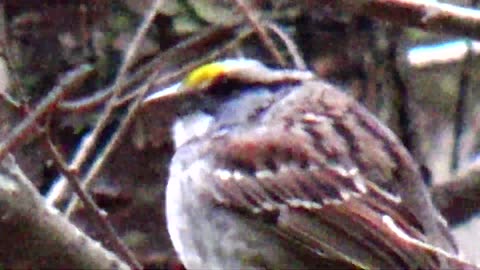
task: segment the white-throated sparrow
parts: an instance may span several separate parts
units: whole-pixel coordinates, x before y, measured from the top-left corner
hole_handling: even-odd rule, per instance
[[[144,101],[148,103],[159,99],[168,102],[169,98],[184,98],[185,102],[178,108],[178,119],[173,128],[176,151],[171,163],[166,197],[168,228],[174,246],[182,261],[188,269],[443,269],[455,267],[457,251],[445,224],[433,206],[416,164],[392,132],[350,97],[306,71],[269,69],[258,61],[247,59],[231,59],[202,66],[191,73],[181,82],[151,95]]]

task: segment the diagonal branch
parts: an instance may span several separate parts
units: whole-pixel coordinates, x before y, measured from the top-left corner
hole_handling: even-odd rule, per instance
[[[133,254],[124,243],[120,240],[112,226],[101,209],[99,209],[91,197],[84,190],[81,185],[80,179],[77,174],[72,173],[68,168],[67,164],[50,139],[50,137],[47,133],[47,144],[51,155],[55,164],[68,181],[87,209],[93,222],[99,225],[100,229],[105,237],[115,249],[126,261],[130,265],[132,269],[142,269],[141,264],[136,259]]]
[[[277,63],[281,66],[285,67],[288,63],[286,61],[275,45],[273,41],[266,31],[264,27],[259,21],[255,15],[254,10],[250,7],[242,0],[234,0],[234,1],[238,8],[245,16],[247,20],[258,36],[267,49],[271,54]]]
[[[0,253],[0,268],[11,269],[15,268],[52,269],[120,269],[125,270],[131,269],[116,256],[79,230],[55,209],[47,206],[44,200],[30,181],[26,177],[16,163],[11,155],[7,155],[5,159],[0,163],[0,217]]]
[[[400,26],[415,27],[428,31],[443,33],[469,37],[476,39],[480,39],[480,11],[477,9],[466,8],[444,3],[440,3],[435,1],[413,0],[364,0],[360,1],[344,0],[330,1],[332,0],[304,0],[306,7],[310,9],[320,10],[327,8],[333,8],[338,10],[347,11],[353,14],[365,16],[394,24]]]

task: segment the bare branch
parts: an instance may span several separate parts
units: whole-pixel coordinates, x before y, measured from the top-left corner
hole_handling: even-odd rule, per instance
[[[460,152],[461,138],[465,129],[465,120],[467,116],[468,106],[467,102],[468,98],[468,94],[471,81],[471,74],[472,70],[473,60],[472,46],[471,41],[467,41],[467,55],[463,62],[460,78],[456,104],[455,106],[454,125],[454,143],[452,151],[451,166],[451,170],[456,170],[460,162]]]
[[[417,27],[424,30],[441,33],[445,33],[469,37],[476,39],[480,39],[480,11],[477,9],[471,9],[434,1],[412,0],[364,0],[360,1],[342,0],[335,1],[327,0],[304,0],[307,8],[316,9],[323,9],[328,7],[351,12],[353,14],[374,18],[400,26]]]
[[[0,259],[2,266],[7,268],[66,269],[120,269],[125,270],[131,269],[113,254],[104,248],[97,242],[88,237],[53,208],[48,207],[39,193],[15,163],[12,156],[7,156],[0,164],[0,218]]]
[[[398,56],[399,49],[398,48],[399,39],[403,32],[401,28],[394,27],[389,30],[388,56],[386,61],[387,65],[386,70],[391,74],[394,88],[393,97],[393,106],[398,118],[398,129],[397,131],[400,138],[403,143],[418,163],[423,166],[425,163],[425,156],[419,145],[419,135],[415,126],[414,115],[412,112],[413,101],[412,96],[412,92],[409,88],[408,82],[403,79],[399,68],[402,63],[399,63]]]
[[[158,0],[154,2],[151,10],[146,16],[139,30],[131,43],[124,56],[123,61],[118,74],[112,87],[112,95],[108,102],[99,119],[96,126],[93,130],[91,136],[91,142],[97,142],[100,136],[108,124],[114,112],[116,106],[115,105],[122,93],[123,87],[120,87],[125,84],[127,69],[133,64],[133,60],[139,48],[139,44],[143,39],[148,29],[152,23],[163,1]],[[78,168],[71,168],[77,170],[82,167],[86,160],[91,154],[95,147],[95,143],[90,144],[85,144],[85,148],[80,151],[84,152],[81,156],[86,158],[83,160],[78,160]]]

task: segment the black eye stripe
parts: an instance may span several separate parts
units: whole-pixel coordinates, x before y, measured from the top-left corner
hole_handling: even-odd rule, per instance
[[[277,81],[273,83],[250,83],[242,81],[222,77],[217,80],[207,89],[201,93],[207,96],[211,96],[217,99],[220,98],[225,98],[237,96],[245,92],[250,91],[254,91],[259,88],[267,88],[273,93],[290,86],[296,86],[300,84],[300,81]]]

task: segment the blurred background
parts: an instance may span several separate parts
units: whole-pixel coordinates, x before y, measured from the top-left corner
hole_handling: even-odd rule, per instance
[[[386,23],[341,7],[316,6],[315,1],[247,0],[250,12],[266,25],[265,29],[288,67],[294,67],[295,57],[303,58],[307,68],[353,95],[397,133],[423,168],[426,180],[434,188],[453,181],[470,180],[472,193],[464,192],[462,198],[445,198],[440,190],[436,201],[449,222],[462,250],[472,262],[480,263],[480,219],[475,215],[480,205],[477,183],[480,179],[480,92],[476,90],[480,84],[480,43],[463,36],[428,31],[393,23]],[[125,0],[37,1],[3,1],[0,28],[0,140],[27,115],[49,92],[69,70],[85,64],[94,69],[87,80],[76,90],[47,118],[53,139],[68,160],[72,160],[102,115],[126,50],[154,1]],[[169,129],[175,110],[175,103],[142,109],[114,152],[103,167],[90,190],[97,204],[109,214],[109,218],[121,237],[148,269],[180,269],[171,246],[165,226],[163,196],[172,150]],[[158,74],[159,78],[186,68],[194,62],[217,57],[252,57],[274,66],[281,65],[261,38],[255,34],[234,1],[210,0],[164,0],[159,5],[159,11],[125,74],[123,98],[95,144],[97,152],[102,150],[115,133],[128,108],[131,98],[150,74]],[[47,152],[39,134],[34,132],[15,151],[16,160],[42,193],[60,210],[65,210],[71,194],[58,184],[62,181]],[[82,207],[72,210],[71,219],[92,237],[99,237],[95,227],[86,221]],[[476,1],[442,1],[475,10]],[[84,173],[97,157],[94,152],[79,170]],[[159,80],[157,88],[170,84]],[[182,79],[180,74],[171,80]],[[54,188],[62,190],[59,195]]]

